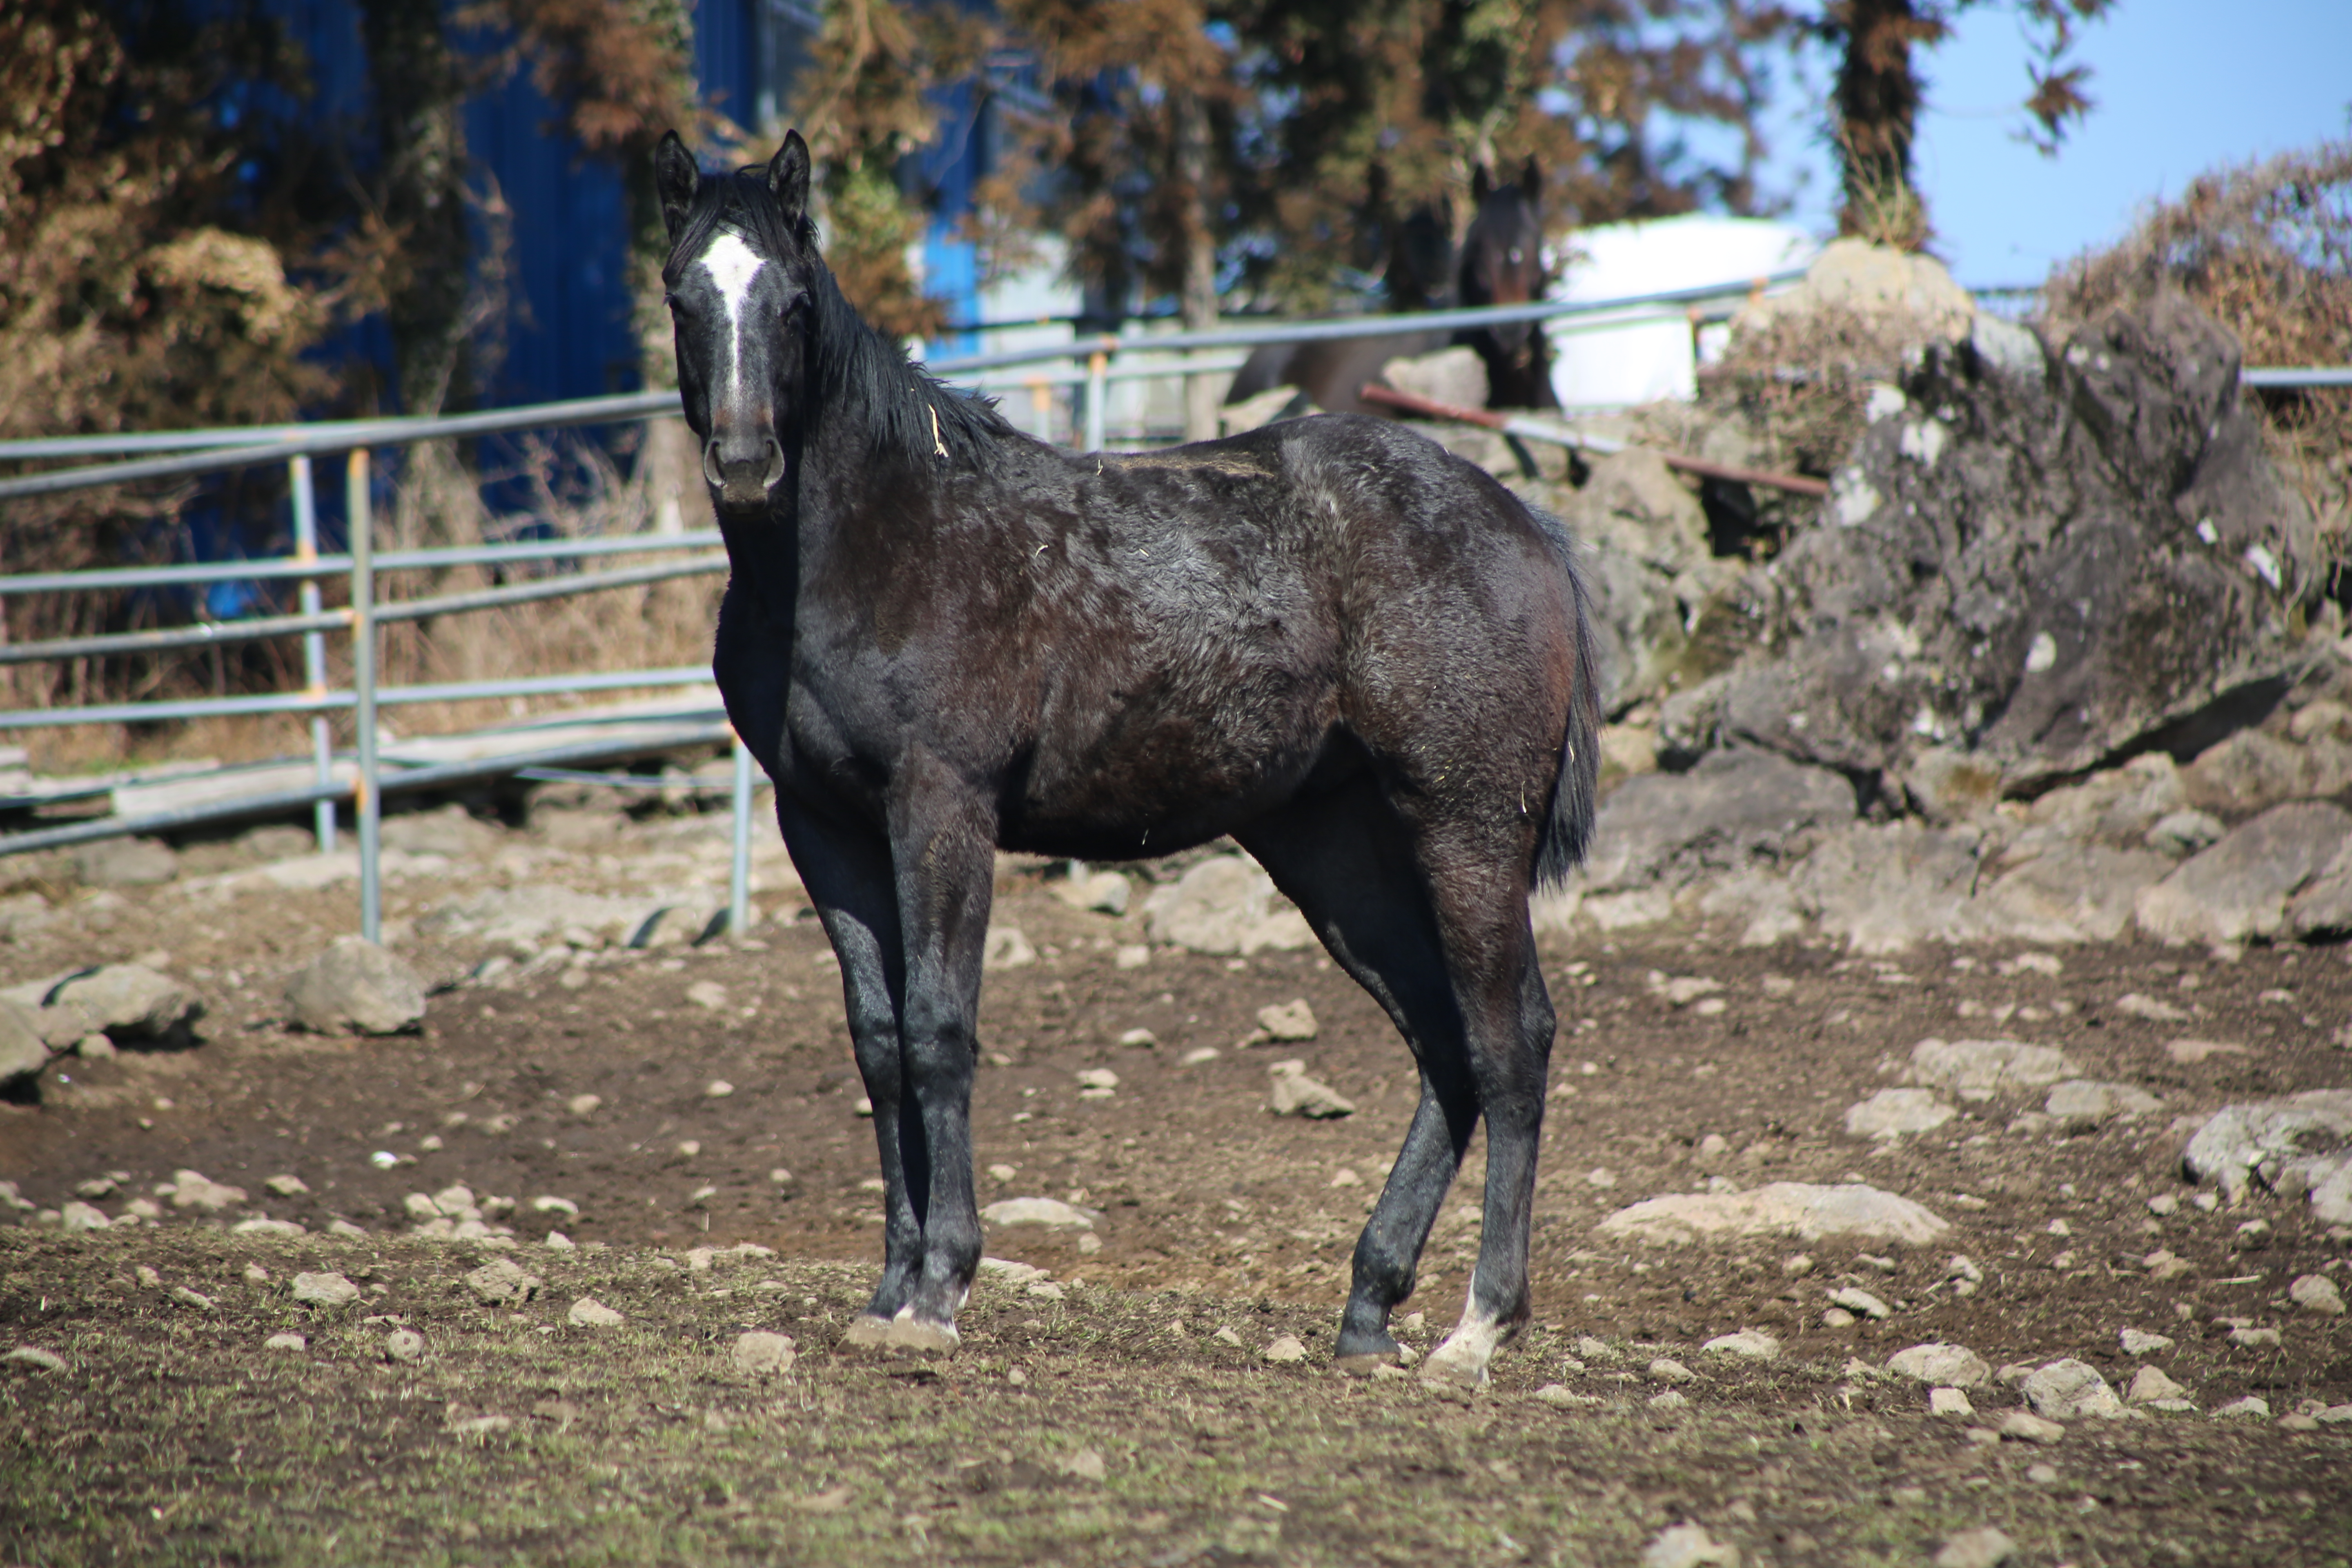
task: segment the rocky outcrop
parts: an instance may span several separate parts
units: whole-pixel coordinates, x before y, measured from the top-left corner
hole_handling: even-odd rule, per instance
[[[1631,449],[1591,460],[1587,481],[1581,488],[1547,487],[1535,498],[1559,512],[1580,546],[1593,593],[1594,631],[1601,666],[1605,709],[1614,711],[1639,699],[1664,692],[1704,672],[1707,660],[1694,645],[1694,630],[1706,609],[1735,588],[1746,563],[1715,554],[1707,520],[1695,488],[1675,474],[1654,451]]]
[[[1673,888],[1686,886],[1703,873],[1739,871],[1757,862],[1794,859],[1821,830],[1843,826],[1856,816],[1853,787],[1834,772],[1799,765],[1765,752],[1732,750],[1714,753],[1685,773],[1649,773],[1628,781],[1611,795],[1599,814],[1584,882],[1595,891],[1616,891],[1663,883]]]
[[[2186,748],[2234,695],[2275,693],[2311,653],[2289,629],[2316,570],[2312,519],[2264,458],[2239,388],[2239,352],[2229,335],[2177,292],[2052,338],[1979,314],[1961,342],[1927,347],[1912,371],[1873,400],[1871,424],[1812,526],[1738,589],[1752,647],[1735,668],[1666,703],[1661,741],[1693,756],[1727,742],[1762,746],[1803,762],[1898,781],[1933,748],[1971,755],[1997,774],[2004,794],[2029,794],[2142,747]]]
[[[2231,943],[2277,935],[2289,922],[2288,908],[2308,885],[2324,881],[2338,890],[2345,879],[2337,867],[2352,856],[2352,815],[2325,802],[2307,801],[2281,805],[2243,825],[2136,896],[2137,925],[2149,935],[2168,942]],[[2316,890],[2318,897],[2298,908],[2296,922],[2323,926],[2333,920],[2333,901],[2343,895]]]
[[[143,964],[125,963],[75,969],[0,990],[0,1089],[37,1078],[54,1056],[71,1051],[88,1057],[111,1054],[115,1048],[183,1048],[202,1043],[206,1005],[197,993],[178,980]]]
[[[2307,1091],[2278,1099],[2230,1105],[2209,1119],[2190,1141],[2183,1155],[2183,1170],[2193,1181],[2214,1181],[2234,1199],[2254,1184],[2289,1196],[2309,1194],[2315,1215],[2325,1224],[2352,1224],[2352,1090],[2325,1089]]]

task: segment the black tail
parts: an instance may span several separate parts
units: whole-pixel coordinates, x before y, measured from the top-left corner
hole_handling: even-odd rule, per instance
[[[1540,511],[1537,512],[1553,539],[1570,586],[1577,668],[1560,764],[1546,823],[1534,857],[1533,881],[1538,889],[1558,888],[1585,858],[1596,814],[1601,713],[1599,661],[1591,630],[1589,593],[1563,526]]]

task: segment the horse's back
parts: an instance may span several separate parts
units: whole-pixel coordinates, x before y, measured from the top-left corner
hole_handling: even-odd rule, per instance
[[[1373,417],[1333,415],[1272,426],[1167,454],[1165,458],[1265,469],[1275,492],[1265,507],[1282,520],[1273,547],[1303,561],[1327,596],[1354,702],[1416,700],[1439,686],[1462,697],[1562,710],[1578,674],[1586,631],[1571,544],[1558,521],[1531,507],[1490,474],[1402,424]],[[1445,696],[1436,705],[1461,710],[1462,703]]]

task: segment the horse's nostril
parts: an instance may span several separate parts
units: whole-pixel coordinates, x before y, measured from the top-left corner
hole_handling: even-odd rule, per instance
[[[706,444],[702,463],[703,474],[708,483],[713,486],[722,485],[724,480],[719,449],[719,441],[715,438]]]

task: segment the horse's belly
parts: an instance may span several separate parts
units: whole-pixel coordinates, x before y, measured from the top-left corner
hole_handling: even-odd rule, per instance
[[[1335,705],[1316,700],[1257,701],[1200,706],[1140,705],[1139,710],[1109,712],[1099,722],[1044,731],[999,805],[1002,839],[1007,848],[1093,858],[1165,853],[1230,832],[1295,795],[1334,765]]]

